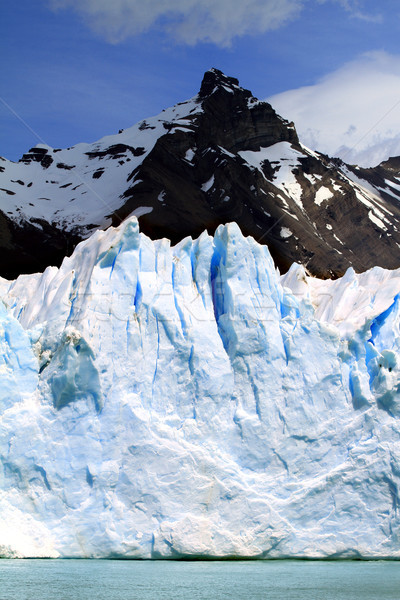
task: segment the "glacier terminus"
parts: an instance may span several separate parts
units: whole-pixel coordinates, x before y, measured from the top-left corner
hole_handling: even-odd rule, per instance
[[[167,239],[153,240],[141,233],[135,215],[118,226],[94,233],[57,267],[48,267],[44,272],[0,280],[0,457],[0,555],[6,557],[113,557],[138,558],[221,557],[400,558],[400,271],[377,267],[358,275],[350,267],[342,278],[326,280],[310,277],[298,263],[281,277],[266,247],[243,235],[237,224],[220,225],[213,236],[187,237],[173,247]]]

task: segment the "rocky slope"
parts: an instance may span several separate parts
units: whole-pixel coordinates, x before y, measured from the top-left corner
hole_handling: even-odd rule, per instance
[[[206,73],[197,96],[119,133],[92,144],[80,144],[64,151],[43,146],[33,148],[17,163],[0,160],[0,248],[3,258],[0,274],[10,279],[22,272],[36,272],[51,264],[59,264],[64,256],[70,254],[78,241],[87,237],[96,229],[118,224],[132,213],[139,216],[142,231],[154,239],[165,237],[176,243],[188,235],[197,236],[206,228],[212,234],[219,224],[236,221],[244,232],[268,246],[277,265],[285,272],[294,261],[304,264],[310,273],[325,277],[335,277],[343,274],[349,265],[361,272],[376,265],[388,268],[400,267],[400,159],[392,159],[373,169],[361,169],[310,151],[300,143],[293,124],[280,118],[269,104],[259,101],[233,79],[214,69]]]

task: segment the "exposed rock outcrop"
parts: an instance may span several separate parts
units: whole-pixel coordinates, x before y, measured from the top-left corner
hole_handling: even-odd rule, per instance
[[[78,241],[87,237],[96,229],[118,224],[132,213],[139,216],[142,231],[154,239],[167,236],[174,244],[189,235],[196,237],[206,228],[212,234],[219,224],[235,221],[243,231],[269,247],[276,263],[283,272],[295,261],[304,264],[310,273],[324,277],[340,277],[350,265],[358,272],[376,266],[395,268],[400,266],[400,157],[392,158],[375,168],[361,169],[309,150],[300,143],[294,125],[281,118],[268,103],[258,101],[233,78],[214,68],[206,73],[197,96],[119,133],[92,144],[82,144],[66,150],[55,150],[42,146],[31,149],[17,164],[2,160],[0,169],[1,229],[0,250],[4,259],[0,274],[11,279],[21,273],[41,270],[50,264],[59,264],[64,256],[70,253]]]

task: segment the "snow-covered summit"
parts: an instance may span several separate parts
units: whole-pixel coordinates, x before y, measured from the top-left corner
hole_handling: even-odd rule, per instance
[[[23,156],[17,164],[0,159],[0,217],[2,232],[0,247],[3,259],[0,274],[9,278],[60,264],[65,255],[69,255],[77,243],[98,229],[118,224],[131,215],[139,216],[142,231],[154,240],[165,236],[175,244],[189,235],[196,238],[205,228],[212,234],[220,224],[233,221],[238,223],[244,233],[266,244],[279,268],[285,272],[294,261],[304,264],[312,274],[327,277],[341,276],[350,265],[358,272],[377,266],[394,269],[400,266],[400,172],[394,161],[372,169],[358,169],[309,150],[300,143],[294,125],[280,117],[269,104],[259,101],[234,78],[228,77],[216,68],[205,73],[199,92],[195,97],[125,130],[90,144],[81,144],[64,150],[38,145]]]

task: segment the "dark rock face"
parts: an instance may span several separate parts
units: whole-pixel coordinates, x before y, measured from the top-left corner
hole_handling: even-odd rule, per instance
[[[110,157],[114,159],[126,158],[127,151],[131,152],[135,156],[141,156],[144,152],[144,148],[141,147],[135,148],[122,144],[115,144],[106,149],[107,150],[99,151],[87,152],[85,153],[90,159]]]
[[[2,258],[1,271],[1,276],[12,280],[22,273],[32,273],[42,271],[49,265],[60,265],[65,256],[70,255],[77,244],[81,239],[79,235],[67,233],[66,234],[45,221],[41,220],[34,224],[24,222],[20,225],[9,219],[4,214],[0,212],[0,250]]]
[[[244,233],[268,245],[275,262],[283,272],[295,261],[305,264],[310,273],[323,277],[338,277],[351,265],[360,272],[377,265],[388,268],[400,267],[400,253],[395,241],[400,242],[400,213],[398,201],[387,195],[378,201],[368,195],[364,204],[360,199],[367,191],[355,185],[341,169],[344,163],[319,154],[309,153],[300,145],[294,126],[278,116],[269,104],[257,101],[250,92],[239,87],[236,79],[226,77],[218,70],[206,72],[199,94],[204,112],[196,117],[190,132],[174,131],[159,139],[153,150],[133,176],[141,182],[125,194],[126,202],[114,215],[114,224],[126,217],[139,205],[153,206],[153,211],[140,219],[141,230],[152,238],[167,237],[175,244],[187,235],[197,236],[206,228],[211,234],[220,223],[236,221]],[[288,190],[277,189],[275,182],[285,161],[265,161],[261,171],[251,168],[239,153],[269,147],[284,141],[300,154],[292,173],[301,189],[302,210]],[[379,215],[384,204],[391,223],[385,223],[386,232],[370,219],[368,203],[376,207]],[[323,187],[328,199],[317,205],[316,196]],[[190,162],[184,159],[189,150],[195,154]],[[205,191],[204,184],[212,178],[214,183]],[[379,177],[379,168],[369,170]],[[281,237],[286,230],[291,232],[290,237]],[[163,203],[155,201],[161,193],[163,197]]]
[[[84,189],[82,180],[73,180],[74,171],[90,173],[90,182],[102,184],[112,175],[114,197],[107,196],[109,209],[104,205],[104,218],[81,223],[46,222],[3,214],[1,221],[1,251],[7,258],[1,271],[2,276],[14,277],[20,273],[41,270],[49,264],[59,264],[81,238],[87,237],[95,227],[105,227],[107,217],[115,226],[141,206],[148,210],[140,218],[141,231],[153,238],[167,237],[175,244],[188,235],[197,236],[206,228],[212,234],[219,224],[236,221],[244,233],[267,245],[280,269],[284,271],[295,261],[303,263],[312,274],[324,277],[338,277],[351,265],[360,272],[377,265],[388,268],[400,267],[400,157],[392,158],[373,169],[361,169],[307,150],[300,143],[293,124],[282,119],[269,104],[259,101],[247,90],[240,87],[237,80],[214,69],[205,73],[200,91],[183,117],[161,118],[162,128],[151,148],[140,142],[156,128],[155,119],[141,122],[127,144],[124,131],[112,137],[116,141],[107,147],[94,144],[82,154],[82,161],[62,157],[58,163],[45,148],[33,148],[20,159],[21,173],[9,180],[0,179],[5,194],[18,194],[17,189],[26,189],[33,181],[23,175],[25,165],[38,162],[46,172],[46,191],[46,197],[51,201],[61,192],[70,193]],[[91,192],[90,184],[81,192],[80,202],[86,202]]]
[[[52,157],[48,155],[48,150],[41,148],[31,148],[28,153],[24,154],[20,160],[23,164],[28,164],[31,162],[39,162],[42,166],[42,167],[47,169],[53,162]]]
[[[250,150],[255,151],[282,141],[299,144],[294,126],[278,116],[269,104],[258,102],[249,91],[239,87],[236,79],[224,76],[220,71],[214,69],[205,74],[198,97],[203,107],[203,113],[194,116],[189,130],[182,133],[178,123],[171,123],[168,134],[159,139],[153,150],[131,177],[141,182],[125,192],[126,203],[112,216],[115,225],[130,214],[137,205],[153,206],[153,212],[140,218],[141,230],[154,239],[158,237],[167,237],[175,244],[187,235],[197,236],[206,228],[211,234],[221,222],[237,221],[246,234],[260,237],[260,230],[256,228],[258,223],[267,224],[259,188],[262,177],[252,172],[236,152]],[[214,176],[214,184],[206,191],[201,187]],[[161,193],[163,197],[163,203],[154,201]],[[193,158],[189,161],[186,157],[188,152],[193,152]]]

